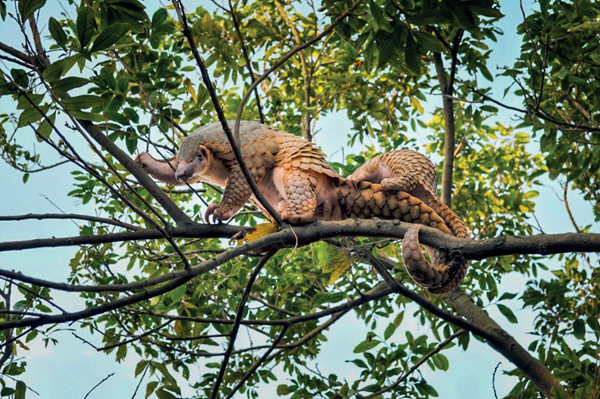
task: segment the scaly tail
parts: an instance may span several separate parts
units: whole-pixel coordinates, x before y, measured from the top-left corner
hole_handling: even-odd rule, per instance
[[[449,292],[455,288],[464,277],[468,263],[463,261],[457,265],[453,265],[450,259],[442,252],[435,250],[431,250],[433,265],[426,261],[420,249],[418,238],[418,232],[421,224],[436,228],[448,234],[453,234],[442,218],[431,208],[418,198],[411,196],[405,192],[389,193],[384,193],[380,185],[363,181],[358,183],[358,187],[354,188],[348,185],[341,185],[338,190],[338,196],[343,218],[355,218],[368,219],[376,217],[384,219],[395,219],[416,224],[411,227],[403,239],[402,248],[403,259],[408,273],[415,282],[427,288],[430,293],[441,294]]]
[[[446,205],[436,196],[432,195],[430,199],[430,205],[433,210],[441,217],[450,229],[453,235],[459,238],[470,238],[470,231],[459,217]]]

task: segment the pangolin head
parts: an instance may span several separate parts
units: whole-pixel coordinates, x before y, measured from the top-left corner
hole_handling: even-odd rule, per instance
[[[212,153],[194,137],[190,137],[183,141],[178,152],[178,165],[175,174],[176,180],[183,182],[189,181],[192,177],[202,175],[209,166],[212,159]]]

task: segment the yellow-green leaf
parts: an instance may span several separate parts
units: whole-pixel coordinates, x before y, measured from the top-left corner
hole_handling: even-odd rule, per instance
[[[412,96],[410,98],[410,102],[413,108],[417,110],[420,114],[424,114],[424,110],[422,105],[420,102],[416,97]]]
[[[187,89],[189,93],[193,99],[196,104],[198,101],[197,94],[195,89],[190,79],[186,79],[185,81]]]
[[[250,242],[258,239],[264,236],[278,231],[278,226],[274,223],[265,223],[257,225],[246,231],[243,238],[237,240],[237,245],[240,246],[246,242]]]

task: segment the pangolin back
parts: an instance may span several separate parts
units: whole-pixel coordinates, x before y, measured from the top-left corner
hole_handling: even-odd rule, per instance
[[[323,154],[316,145],[298,136],[252,121],[242,121],[240,125],[240,145],[245,162],[257,182],[271,169],[277,165],[290,169],[312,170],[326,175],[339,181],[344,179],[335,172],[327,162]],[[198,146],[202,145],[208,148],[216,158],[221,159],[228,167],[236,161],[227,137],[220,123],[215,123],[199,128],[182,143],[179,152],[179,157],[193,157],[197,152]],[[230,128],[234,125],[234,121],[228,121]]]

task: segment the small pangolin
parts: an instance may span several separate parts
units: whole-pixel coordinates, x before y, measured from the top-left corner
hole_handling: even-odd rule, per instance
[[[417,197],[434,210],[444,221],[454,236],[461,238],[470,238],[470,232],[460,218],[447,206],[442,202],[436,194],[437,188],[437,177],[435,166],[425,155],[409,150],[396,150],[374,157],[359,168],[347,178],[346,183],[354,187],[360,182],[380,183],[385,193],[405,192],[412,196]],[[459,285],[465,275],[468,268],[468,262],[463,260],[453,264],[447,256],[442,252],[427,248],[434,265],[429,264],[421,252],[418,237],[419,225],[415,224],[406,234],[402,243],[402,252],[406,267],[412,279],[419,284],[427,287],[430,292],[440,294],[449,292]]]
[[[241,149],[246,163],[259,188],[267,200],[281,215],[284,220],[292,224],[305,223],[315,220],[340,220],[348,218],[368,219],[372,218],[393,219],[431,226],[451,235],[450,230],[442,218],[422,200],[402,191],[385,191],[384,186],[359,179],[350,180],[350,185],[329,166],[320,150],[312,143],[299,137],[256,122],[242,121],[240,129]],[[211,204],[204,215],[207,222],[212,214],[217,221],[232,218],[248,199],[253,199],[255,204],[260,205],[254,198],[235,159],[227,138],[220,124],[216,123],[199,128],[183,141],[176,157],[166,161],[158,161],[146,153],[139,154],[135,159],[150,175],[168,184],[181,185],[188,183],[204,182],[226,187],[220,204]],[[435,286],[447,283],[449,276],[435,277],[441,273],[429,267],[421,272],[427,276],[434,274],[428,281],[414,280],[434,292]],[[413,265],[411,258],[404,257],[407,268]],[[439,254],[440,262],[445,259]],[[417,270],[410,275],[419,274]]]

